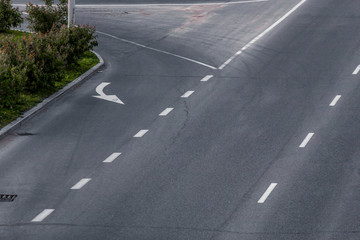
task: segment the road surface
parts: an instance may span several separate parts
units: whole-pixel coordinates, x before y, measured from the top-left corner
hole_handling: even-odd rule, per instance
[[[0,203],[0,239],[64,239],[68,240],[127,239],[197,239],[229,240],[238,239],[301,239],[360,239],[360,147],[359,79],[360,65],[360,4],[353,0],[271,0],[258,2],[194,5],[90,6],[77,8],[77,23],[96,25],[100,46],[96,49],[106,61],[106,67],[0,141],[0,192],[19,194],[13,203]],[[99,94],[96,90],[103,83],[101,90],[106,95],[116,95],[124,105],[93,97]],[[125,2],[102,2],[120,5]],[[94,5],[90,0],[81,4]]]

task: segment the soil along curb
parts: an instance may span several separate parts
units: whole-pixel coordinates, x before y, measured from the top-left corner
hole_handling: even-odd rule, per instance
[[[68,91],[74,87],[78,85],[104,65],[104,61],[101,56],[97,53],[93,51],[90,52],[92,52],[96,55],[100,62],[80,76],[73,81],[66,85],[65,87],[53,94],[49,97],[45,99],[34,107],[23,114],[17,119],[7,125],[1,129],[0,130],[0,138],[2,138],[6,136],[9,132],[15,129],[20,126],[24,122],[29,119],[37,113],[44,109],[46,106],[55,101],[61,96]]]

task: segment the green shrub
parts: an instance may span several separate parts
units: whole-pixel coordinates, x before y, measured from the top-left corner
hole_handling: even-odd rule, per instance
[[[10,108],[19,101],[21,94],[24,88],[24,70],[19,67],[15,67],[5,63],[1,57],[0,60],[0,107]]]
[[[88,25],[84,25],[76,27],[67,28],[64,24],[59,31],[52,30],[49,35],[54,38],[52,41],[56,46],[57,51],[63,56],[65,56],[65,62],[69,65],[74,63],[83,56],[85,52],[92,50],[95,46],[99,45],[96,39],[95,28]]]
[[[18,8],[13,8],[11,4],[11,0],[0,0],[0,32],[2,32],[6,31],[10,29],[10,27],[16,27],[20,25],[23,21],[21,14]]]
[[[0,46],[2,53],[3,62],[11,68],[21,68],[24,72],[25,89],[30,92],[35,92],[52,90],[55,86],[55,82],[61,80],[63,76],[64,62],[64,57],[58,53],[51,42],[51,38],[47,35],[35,34],[32,36],[24,37],[14,42],[14,37],[9,37],[5,38],[0,41]]]
[[[27,4],[26,9],[28,13],[27,19],[29,22],[28,28],[32,31],[36,32],[47,33],[54,29],[60,29],[63,24],[64,26],[67,22],[67,0],[59,0],[58,6],[52,6],[55,0],[43,0],[46,6],[38,6],[36,3],[35,5],[31,3]]]

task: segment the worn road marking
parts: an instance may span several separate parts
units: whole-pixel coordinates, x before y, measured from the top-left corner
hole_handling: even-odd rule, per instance
[[[360,71],[360,66],[359,64],[352,74],[355,75],[357,75]]]
[[[314,133],[309,133],[300,145],[299,147],[302,148],[304,148],[308,143],[312,137],[313,137]]]
[[[193,59],[182,56],[172,53],[158,49],[154,48],[141,44],[131,41],[121,38],[105,33],[98,31],[96,31],[96,32],[113,38],[130,44],[136,45],[136,46],[144,48],[158,52],[169,55],[185,60],[201,65],[211,69],[217,69],[217,68],[207,64],[201,62]]]
[[[85,185],[92,179],[90,178],[84,178],[82,179],[72,187],[71,188],[72,190],[76,190],[80,189]]]
[[[46,209],[44,210],[33,219],[32,222],[41,222],[55,210],[56,209]]]
[[[195,92],[193,91],[188,91],[182,95],[181,98],[187,98]]]
[[[208,75],[206,76],[199,81],[203,82],[206,82],[212,78],[214,76],[212,75]]]
[[[120,152],[117,152],[113,153],[102,162],[106,163],[110,163],[113,162],[116,158],[120,156],[121,154]]]
[[[258,201],[258,203],[264,203],[268,197],[277,185],[277,183],[271,183],[270,185],[265,192]]]
[[[341,95],[337,95],[329,105],[330,106],[335,106],[338,101],[341,97]]]
[[[175,108],[166,108],[164,111],[159,114],[159,116],[166,116]]]
[[[149,130],[145,129],[142,129],[144,130],[140,130],[135,136],[134,134],[134,137],[139,138],[143,137]]]
[[[268,28],[263,32],[253,39],[247,44],[239,51],[237,52],[227,60],[226,60],[224,64],[222,64],[219,68],[220,70],[227,66],[230,62],[236,58],[236,56],[240,55],[242,52],[244,50],[250,47],[251,46],[265,35],[271,31],[272,30],[289,16],[295,11],[303,4],[308,0],[303,0],[299,3],[288,12],[282,17]]]

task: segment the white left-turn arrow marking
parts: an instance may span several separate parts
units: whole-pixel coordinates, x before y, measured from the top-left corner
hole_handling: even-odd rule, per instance
[[[106,95],[103,91],[103,90],[106,86],[110,84],[109,82],[104,82],[102,83],[96,87],[96,92],[100,95],[96,96],[93,96],[93,97],[101,99],[112,102],[121,104],[125,104],[115,95]]]

